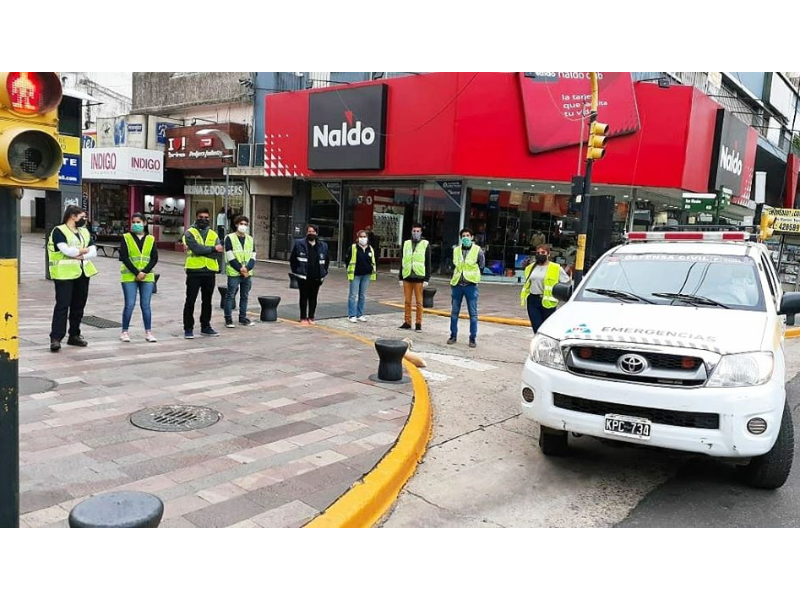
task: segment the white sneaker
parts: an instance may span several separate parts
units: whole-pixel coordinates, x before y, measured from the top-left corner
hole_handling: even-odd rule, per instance
[[[126,332],[122,332],[120,336],[120,340],[123,342],[131,342],[129,334],[126,330]]]
[[[357,322],[357,318],[355,317],[350,317],[348,322],[355,323]]]
[[[152,332],[147,332],[146,335],[146,341],[149,342],[157,342],[157,340],[155,336],[154,336]]]
[[[366,316],[361,316],[360,318],[359,316],[357,320],[361,322],[367,322],[368,320]]]

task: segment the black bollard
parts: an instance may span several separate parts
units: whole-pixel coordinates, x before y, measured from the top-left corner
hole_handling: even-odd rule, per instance
[[[438,290],[436,288],[423,288],[423,308],[434,308],[434,296]]]
[[[158,273],[154,275],[154,281],[153,294],[157,294],[157,286],[160,275]]]
[[[297,278],[293,273],[289,273],[288,276],[289,276],[290,286],[289,284],[290,289],[299,289],[299,285],[297,279]]]
[[[74,507],[70,513],[68,521],[71,528],[157,528],[163,516],[164,508],[163,502],[157,497],[145,492],[126,491],[124,492],[112,492],[98,495],[85,500]]]
[[[379,366],[377,374],[368,376],[370,380],[381,383],[387,383],[400,384],[409,382],[410,378],[403,375],[402,360],[408,348],[408,343],[403,340],[397,339],[377,339],[374,344],[379,357]]]
[[[221,298],[220,303],[220,309],[224,310],[225,306],[225,301],[227,293],[227,286],[218,286],[218,290],[220,294]],[[236,303],[236,298],[234,295],[234,302],[232,308],[233,311],[237,308]]]
[[[277,308],[280,302],[281,298],[277,296],[259,296],[258,299],[261,309],[260,320],[263,322],[276,322],[278,317],[277,312]]]

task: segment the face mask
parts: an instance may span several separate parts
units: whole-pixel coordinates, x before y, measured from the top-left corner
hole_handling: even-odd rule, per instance
[[[249,227],[246,225],[239,225],[237,228],[238,232],[244,234],[246,234],[248,231]]]
[[[79,228],[85,227],[86,223],[86,219],[84,217],[76,222],[76,226]]]
[[[461,242],[462,244],[465,248],[469,248],[472,244],[472,240],[468,237],[462,237]]]
[[[421,237],[421,232],[412,232],[412,240],[415,241],[420,241]]]
[[[144,224],[142,223],[133,223],[131,226],[131,231],[134,233],[142,233],[144,230]]]
[[[317,235],[315,234],[307,234],[306,238],[307,238],[308,241],[314,241],[317,239]]]
[[[208,228],[210,223],[209,219],[205,218],[198,218],[196,223],[199,228],[202,229]]]
[[[359,237],[358,239],[358,243],[362,246],[366,246],[368,243],[368,238],[366,237]]]
[[[547,256],[545,255],[538,254],[535,256],[535,260],[537,264],[544,264],[547,260]]]

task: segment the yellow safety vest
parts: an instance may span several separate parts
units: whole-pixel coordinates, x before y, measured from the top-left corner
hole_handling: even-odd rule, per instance
[[[146,234],[142,249],[140,250],[136,241],[131,233],[124,233],[123,238],[126,243],[128,251],[128,255],[131,263],[141,272],[149,263],[154,242],[154,237]],[[136,281],[136,276],[128,269],[124,263],[120,263],[121,282],[132,282]],[[145,282],[155,282],[155,277],[154,272],[146,273]]]
[[[71,258],[66,256],[55,246],[52,231],[48,239],[48,251],[49,273],[52,280],[69,280],[78,279],[83,272],[88,278],[97,274],[97,269],[90,260],[82,260],[78,258]],[[68,246],[72,248],[88,248],[91,238],[89,231],[85,228],[79,228],[77,235],[66,225],[62,224],[53,229],[59,229],[66,238]]]
[[[357,244],[353,244],[352,247],[350,261],[347,268],[347,272],[348,280],[354,280],[355,274],[355,269],[357,258]],[[367,246],[371,253],[372,271],[370,278],[371,281],[376,280],[377,273],[376,264],[375,253],[371,246]]]
[[[226,263],[226,272],[229,277],[238,277],[242,274],[233,268],[230,263],[235,258],[242,266],[246,266],[249,261],[255,258],[254,247],[254,238],[249,235],[245,235],[244,246],[241,242],[241,239],[237,233],[232,233],[227,236],[231,241],[232,250],[225,253]]]
[[[412,240],[406,240],[403,247],[402,268],[402,276],[405,279],[413,275],[421,278],[427,275],[426,270],[425,257],[428,244],[428,240],[420,240],[414,249]]]
[[[458,285],[463,271],[465,281],[476,284],[481,281],[481,272],[478,263],[478,258],[480,253],[480,249],[477,245],[473,243],[465,259],[464,258],[461,245],[454,247],[453,254],[454,271],[450,282],[451,286]]]
[[[187,245],[185,267],[186,270],[199,270],[206,268],[214,272],[219,272],[219,264],[217,259],[204,256],[195,255]],[[186,231],[185,235],[191,234],[199,244],[211,247],[215,247],[218,243],[219,239],[217,234],[213,229],[209,228],[207,238],[203,241],[201,234],[195,227],[191,227]]]
[[[554,285],[559,282],[560,276],[560,269],[558,264],[551,262],[548,266],[543,282],[542,305],[545,308],[553,308],[558,305],[558,301],[552,294]],[[525,283],[520,293],[520,299],[522,307],[526,305],[527,299],[530,294],[530,275],[536,263],[531,263],[526,268],[524,272]]]

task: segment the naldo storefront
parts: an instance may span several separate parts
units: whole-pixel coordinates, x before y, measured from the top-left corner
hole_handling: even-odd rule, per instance
[[[487,254],[487,276],[511,275],[537,242],[552,245],[554,258],[567,268],[574,262],[579,212],[570,186],[579,161],[582,109],[590,95],[587,73],[430,73],[387,80],[270,95],[265,98],[265,176],[293,180],[291,221],[286,234],[300,236],[309,222],[317,225],[335,260],[361,229],[371,228],[378,238],[379,269],[396,269],[400,264],[402,242],[410,237],[412,223],[420,222],[432,247],[434,270],[445,277],[451,269],[451,249],[462,226],[470,227]],[[749,211],[756,133],[695,87],[633,83],[630,73],[601,73],[599,119],[611,126],[606,158],[595,163],[592,194],[601,210],[595,221],[598,240],[617,241],[627,231],[663,224],[701,222],[701,214],[685,210],[683,194],[730,190],[731,204],[723,210],[723,217],[742,220]]]

